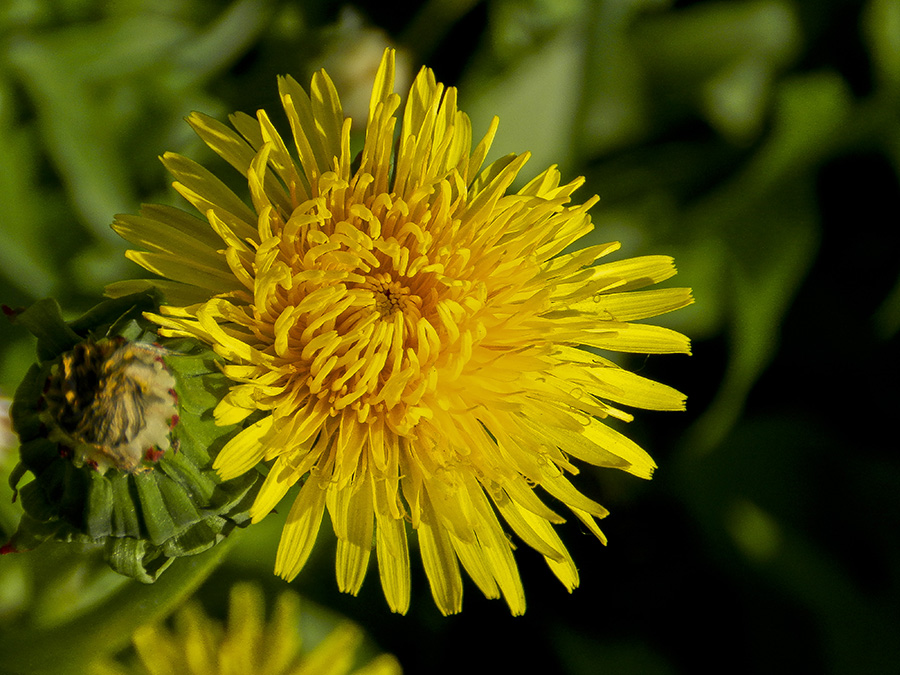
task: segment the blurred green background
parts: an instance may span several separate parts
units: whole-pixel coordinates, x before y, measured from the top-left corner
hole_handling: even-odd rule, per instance
[[[502,120],[492,156],[531,150],[528,177],[557,162],[566,177],[587,176],[580,200],[599,193],[591,242],[622,240],[622,256],[659,252],[676,256],[679,285],[693,286],[697,303],[663,321],[694,338],[694,355],[632,359],[630,366],[689,394],[688,413],[640,413],[626,431],[649,450],[660,466],[652,482],[586,469],[577,484],[613,511],[603,526],[611,543],[604,549],[576,523],[561,532],[581,570],[582,585],[571,597],[552,577],[538,554],[521,547],[518,556],[530,609],[514,619],[501,601],[487,601],[468,583],[462,615],[443,619],[434,608],[417,554],[413,566],[413,605],[406,618],[389,614],[373,568],[359,598],[337,594],[329,539],[322,534],[311,562],[292,586],[310,600],[360,622],[380,648],[395,653],[408,673],[543,671],[568,675],[725,672],[900,673],[900,458],[887,422],[898,414],[900,285],[900,0],[450,0],[342,3],[265,0],[1,0],[0,5],[0,302],[15,308],[52,294],[74,315],[95,304],[106,282],[137,275],[108,224],[116,212],[136,212],[141,201],[179,203],[156,156],[172,149],[231,176],[182,121],[194,109],[215,116],[265,107],[279,120],[275,75],[288,72],[304,83],[315,68],[327,66],[348,108],[366,104],[376,63],[386,43],[399,47],[408,74],[425,62],[443,82],[460,87],[460,103],[480,135],[494,113]],[[59,552],[0,557],[0,629],[55,626],[123,582]],[[256,578],[273,594],[286,585],[271,574],[280,523],[275,515],[245,533],[198,593],[213,611],[224,609],[229,583]],[[33,344],[22,330],[0,320],[0,389],[9,396],[33,358]],[[19,514],[4,483],[15,457],[0,459],[0,540],[13,530]]]

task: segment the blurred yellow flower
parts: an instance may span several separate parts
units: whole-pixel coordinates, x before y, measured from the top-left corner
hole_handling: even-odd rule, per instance
[[[171,628],[159,622],[141,627],[132,635],[138,662],[129,668],[117,662],[106,660],[94,665],[92,675],[124,675],[140,673],[151,675],[335,675],[400,675],[401,669],[394,656],[383,654],[358,669],[352,668],[357,660],[356,651],[362,641],[363,632],[349,621],[339,625],[311,650],[303,650],[299,624],[300,616],[299,600],[295,593],[285,592],[278,599],[271,617],[267,622],[264,599],[258,587],[247,583],[232,586],[227,626],[211,618],[195,603],[188,604],[173,617]]]
[[[350,125],[325,71],[314,74],[309,95],[290,77],[279,79],[280,96],[291,127],[298,164],[265,113],[232,115],[233,129],[196,113],[189,120],[203,141],[249,179],[252,209],[207,170],[177,154],[163,156],[178,191],[207,218],[202,220],[170,207],[146,206],[141,216],[119,216],[113,228],[146,251],[128,251],[131,259],[168,280],[154,281],[171,303],[153,318],[169,336],[195,336],[209,343],[227,361],[223,371],[237,383],[214,411],[220,423],[248,422],[218,455],[215,465],[224,480],[272,463],[251,513],[254,522],[266,516],[297,481],[304,481],[284,526],[275,572],[290,581],[299,573],[312,550],[326,507],[337,538],[336,572],[341,591],[358,592],[374,546],[384,593],[392,610],[405,613],[411,599],[406,521],[414,530],[435,601],[443,614],[461,611],[462,585],[459,562],[487,597],[504,597],[515,615],[526,607],[512,545],[497,515],[524,541],[543,555],[554,573],[570,591],[578,585],[578,571],[552,525],[564,521],[534,492],[537,485],[568,508],[604,543],[596,521],[608,511],[573,487],[567,476],[578,472],[571,458],[649,478],[656,465],[643,450],[601,420],[632,418],[612,403],[661,410],[683,410],[685,398],[677,391],[629,372],[581,346],[622,352],[689,353],[689,339],[669,329],[636,322],[692,303],[689,289],[641,290],[676,273],[671,257],[648,256],[594,265],[619,245],[612,243],[561,253],[593,227],[587,211],[598,199],[570,206],[570,196],[585,180],[562,184],[556,167],[547,169],[516,192],[507,192],[529,155],[509,155],[482,169],[498,120],[473,150],[471,122],[456,106],[456,90],[437,83],[431,70],[423,68],[410,89],[398,137],[395,132],[401,98],[393,92],[394,52],[387,50],[375,78],[363,149],[355,160],[351,154]],[[133,291],[148,282],[126,282],[109,289],[113,295]]]

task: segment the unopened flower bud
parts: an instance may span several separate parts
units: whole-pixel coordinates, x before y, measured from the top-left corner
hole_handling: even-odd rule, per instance
[[[148,464],[153,464],[171,447],[170,434],[174,421],[178,419],[175,380],[163,360],[164,349],[152,344],[126,341],[122,338],[105,338],[98,341],[89,340],[79,343],[53,367],[44,398],[47,408],[44,416],[52,429],[50,437],[73,450],[73,460],[104,472],[110,467],[132,473],[146,469]]]
[[[215,425],[210,411],[228,386],[212,352],[192,339],[180,339],[160,346],[155,330],[141,315],[159,306],[153,294],[138,294],[104,302],[74,322],[64,322],[55,301],[41,301],[13,319],[38,337],[38,362],[29,370],[18,389],[11,410],[12,425],[20,440],[20,462],[10,475],[10,484],[20,497],[25,512],[17,531],[1,552],[24,552],[49,539],[100,544],[111,567],[122,573],[150,583],[174,558],[199,553],[217,543],[235,526],[248,520],[246,513],[255,493],[256,475],[223,482],[211,468],[215,453],[235,427]],[[27,473],[34,479],[17,488]]]

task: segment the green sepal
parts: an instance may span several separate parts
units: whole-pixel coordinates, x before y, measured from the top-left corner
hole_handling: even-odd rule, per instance
[[[85,525],[86,534],[93,539],[107,537],[113,533],[112,523],[114,508],[114,496],[111,482],[94,470],[90,475],[92,484],[89,491],[89,500],[86,512]]]
[[[44,424],[41,420],[37,404],[41,401],[44,383],[49,372],[49,366],[42,366],[38,364],[34,364],[29,367],[23,380],[17,389],[16,396],[10,408],[10,419],[19,436],[20,443],[24,443],[39,436],[43,431]]]
[[[15,501],[15,495],[17,495],[17,486],[27,472],[27,468],[21,463],[17,463],[12,470],[8,479],[8,483],[13,492]]]
[[[173,522],[176,530],[180,531],[202,518],[200,511],[183,486],[179,485],[169,477],[158,472],[151,474],[156,480],[156,484],[165,512]],[[208,503],[208,499],[203,502]]]
[[[221,372],[216,354],[193,339],[162,340],[142,313],[159,309],[156,296],[148,292],[105,301],[78,319],[66,324],[55,301],[43,301],[19,314],[16,321],[37,336],[39,362],[31,367],[16,393],[11,414],[13,425],[21,440],[20,462],[10,476],[10,485],[18,491],[25,514],[10,543],[13,550],[25,551],[47,540],[101,544],[108,562],[116,571],[149,584],[156,580],[174,558],[200,553],[222,541],[234,527],[248,523],[248,512],[261,481],[256,471],[222,483],[212,468],[213,458],[238,428],[216,426],[211,411],[232,384]],[[70,439],[57,430],[44,400],[46,385],[62,356],[81,341],[117,338],[157,344],[173,378],[179,406],[178,421],[170,435],[171,446],[158,461],[146,460],[143,466],[131,472],[113,467],[101,472],[71,458],[82,456],[68,444]],[[34,478],[17,488],[29,472]]]
[[[59,520],[44,521],[33,517],[26,511],[21,518],[17,532],[11,541],[14,551],[19,552],[32,550],[48,540],[59,539],[65,540],[65,537],[59,537],[59,532],[65,525]]]
[[[217,484],[216,478],[201,470],[182,453],[174,454],[167,462],[160,463],[160,469],[182,487],[189,498],[195,503],[208,503],[211,499]]]
[[[159,547],[153,545],[144,540],[131,538],[107,538],[104,554],[110,566],[119,573],[145,583],[152,583],[156,581],[161,573],[173,562],[175,558],[160,555]]]
[[[69,324],[70,328],[76,333],[84,337],[96,332],[99,327],[103,327],[108,334],[120,336],[128,340],[138,340],[148,328],[147,322],[142,317],[143,312],[158,310],[161,295],[153,290],[103,301]]]
[[[125,474],[118,473],[110,478],[109,482],[112,490],[112,529],[114,537],[141,538],[141,530],[139,520],[139,513],[135,499],[132,495],[132,483]]]
[[[38,359],[42,361],[52,359],[71,349],[84,339],[70,327],[63,319],[61,309],[57,301],[51,297],[37,302],[27,309],[16,316],[13,321],[29,330],[37,339],[37,351]]]

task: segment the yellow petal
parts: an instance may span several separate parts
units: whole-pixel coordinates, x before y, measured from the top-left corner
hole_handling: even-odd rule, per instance
[[[501,514],[517,535],[527,544],[546,557],[561,563],[565,558],[563,552],[565,548],[557,549],[547,538],[547,532],[553,533],[552,527],[544,520],[539,518],[529,511],[519,506],[504,493],[500,495],[492,495],[494,502]],[[547,528],[537,527],[532,523],[545,524]]]
[[[548,468],[545,472],[540,484],[547,492],[564,503],[571,509],[577,508],[600,517],[608,516],[608,511],[603,506],[579,492],[562,473]]]
[[[673,276],[677,272],[672,257],[659,255],[650,255],[630,258],[598,265],[591,268],[591,279],[605,281],[610,290],[614,289],[620,292],[632,290],[660,282]]]
[[[462,607],[462,582],[456,556],[446,531],[435,523],[433,511],[429,504],[423,510],[423,515],[418,528],[420,551],[423,563],[435,603],[442,614],[448,615],[460,612]]]
[[[291,487],[296,483],[300,476],[290,465],[292,458],[286,455],[282,455],[276,459],[252,505],[250,511],[251,523],[259,522],[274,509]]]
[[[198,135],[209,147],[241,173],[245,173],[249,166],[255,153],[254,149],[242,138],[227,126],[207,115],[198,112],[194,112],[188,116],[187,121]]]
[[[211,290],[216,293],[226,293],[232,291],[239,290],[240,287],[230,270],[207,266],[176,255],[129,250],[125,256],[153,273],[173,280]]]
[[[316,539],[324,510],[324,493],[312,473],[301,489],[288,515],[282,534],[276,556],[275,574],[290,582],[298,575],[308,558]]]
[[[222,449],[217,456],[212,467],[217,470],[222,480],[228,480],[244,473],[260,462],[264,456],[266,448],[265,443],[267,435],[272,431],[274,418],[270,414],[243,430],[230,440]]]
[[[410,565],[405,520],[391,516],[376,509],[376,532],[377,556],[380,580],[385,597],[392,611],[404,615],[409,608],[411,587],[410,582]]]
[[[590,333],[585,334],[583,344],[612,351],[645,354],[656,354],[691,353],[690,340],[682,334],[664,327],[644,324],[616,323],[611,322],[604,326],[602,332]]]
[[[565,308],[597,316],[602,319],[618,322],[628,322],[656,316],[680,309],[694,302],[689,288],[673,288],[671,289],[658,289],[646,291],[635,291],[620,293],[597,294],[590,298],[569,304]]]
[[[168,302],[179,306],[192,305],[205,301],[209,296],[208,291],[192,285],[161,279],[138,279],[115,282],[105,287],[104,294],[108,297],[116,298],[135,293],[144,292],[155,289],[162,293]]]

